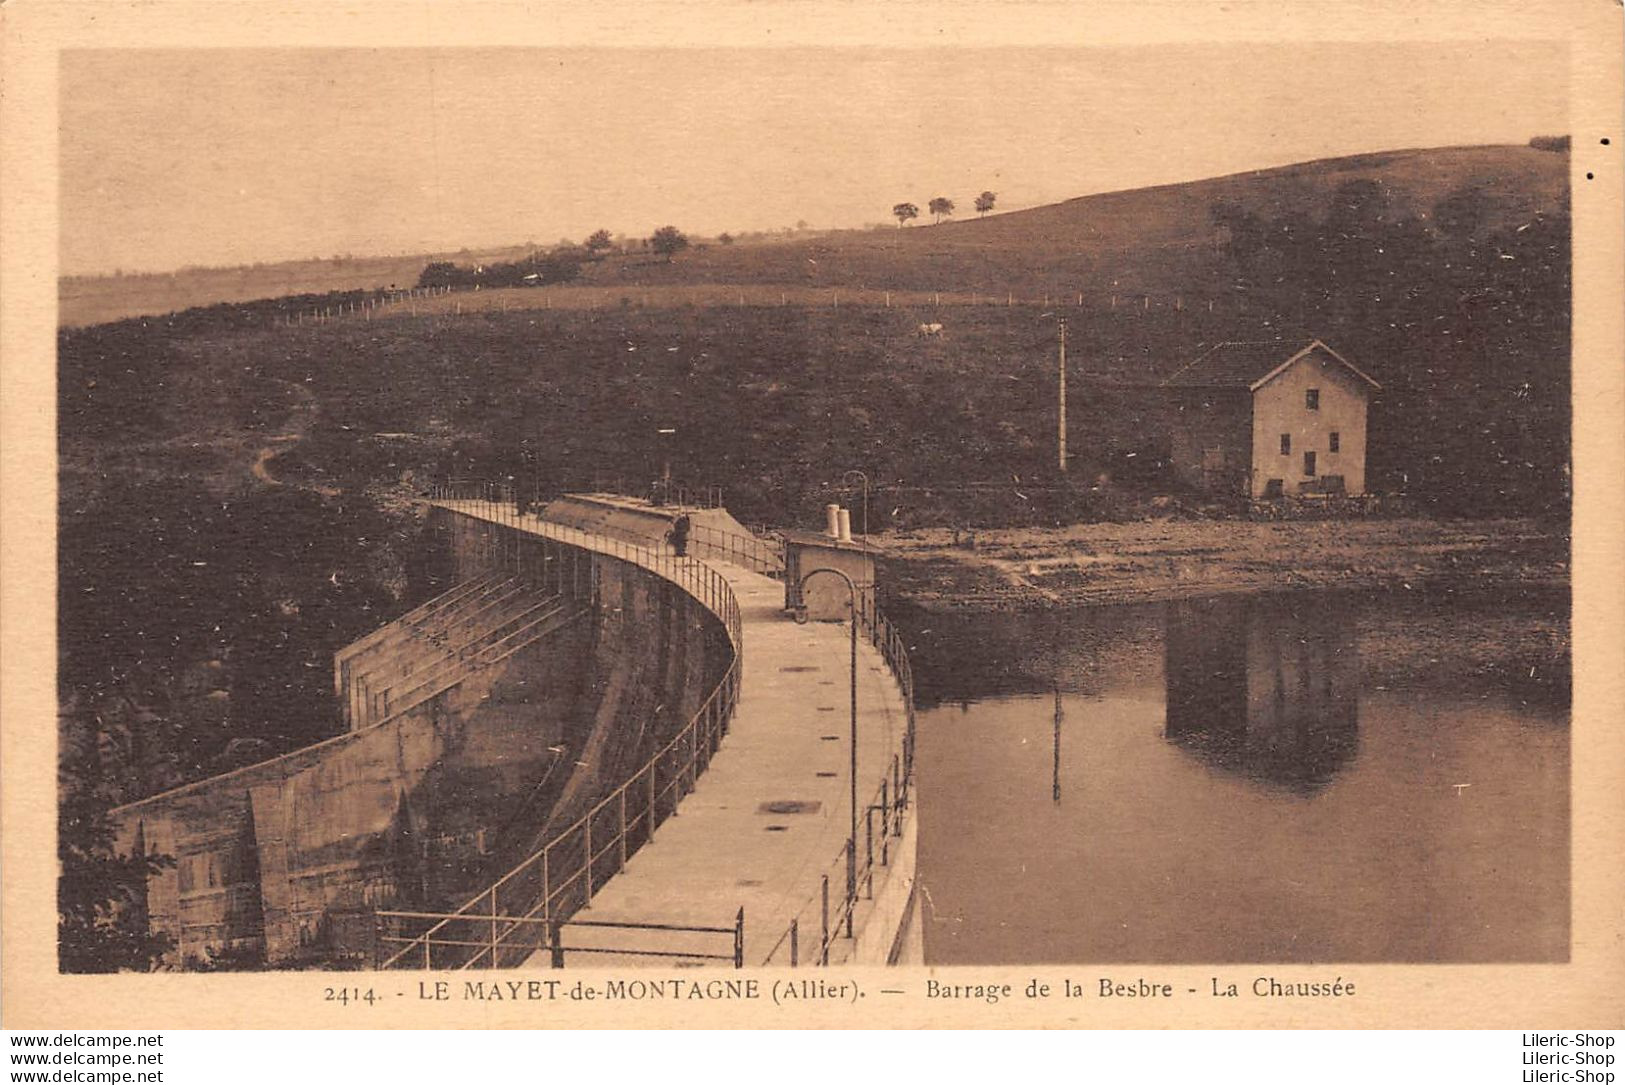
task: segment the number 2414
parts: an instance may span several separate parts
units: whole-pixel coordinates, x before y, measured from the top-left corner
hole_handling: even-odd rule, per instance
[[[353,1002],[371,1005],[377,1001],[377,997],[373,989],[369,988],[364,989],[357,987],[325,987],[324,1001],[338,1003],[347,1005]]]

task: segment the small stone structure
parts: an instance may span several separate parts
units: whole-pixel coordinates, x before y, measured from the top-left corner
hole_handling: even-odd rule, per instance
[[[783,533],[785,556],[785,608],[791,611],[804,606],[806,617],[815,621],[845,620],[849,614],[850,593],[840,577],[827,575],[808,578],[817,569],[835,570],[849,576],[858,590],[857,604],[861,613],[872,613],[874,608],[875,574],[875,552],[864,543],[809,531],[787,531]]]

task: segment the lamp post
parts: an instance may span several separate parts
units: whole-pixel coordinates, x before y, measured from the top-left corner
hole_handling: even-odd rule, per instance
[[[656,432],[661,452],[661,472],[657,486],[661,495],[657,504],[671,504],[671,442],[677,431],[675,427],[659,427]]]
[[[804,623],[807,619],[807,608],[805,600],[805,585],[816,575],[826,573],[840,577],[849,590],[850,640],[849,667],[850,719],[849,753],[850,801],[850,832],[847,850],[847,888],[846,937],[853,938],[853,913],[856,896],[856,839],[858,820],[857,750],[858,730],[857,697],[858,589],[851,577],[841,570],[826,567],[812,570],[801,577],[797,589],[796,621]]]
[[[856,469],[852,469],[843,473],[842,480],[843,486],[849,476],[856,475],[862,480],[863,492],[862,506],[863,512],[862,522],[865,548],[868,546],[869,528],[868,518],[869,504],[869,481],[865,473]]]

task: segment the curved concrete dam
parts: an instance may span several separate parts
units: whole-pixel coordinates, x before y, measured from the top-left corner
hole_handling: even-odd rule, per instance
[[[789,621],[772,551],[718,510],[683,510],[693,523],[689,558],[674,557],[664,537],[678,511],[602,495],[566,498],[533,515],[481,497],[442,497],[430,511],[450,590],[336,654],[335,681],[349,732],[312,747],[115,810],[121,847],[174,856],[176,864],[150,879],[145,905],[151,926],[174,939],[174,963],[265,961],[279,967],[339,963],[439,968],[579,964],[883,962],[909,950],[901,933],[912,911],[911,712],[892,669],[902,652],[870,607],[860,623],[858,776],[865,801],[859,836],[848,860],[847,628]]]

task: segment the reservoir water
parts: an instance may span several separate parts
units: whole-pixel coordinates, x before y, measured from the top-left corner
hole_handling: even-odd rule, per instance
[[[1568,599],[1564,590],[1468,595],[1457,592],[1329,593],[1236,596],[1042,613],[916,616],[908,617],[921,701],[917,768],[922,797],[919,863],[927,963],[1564,961],[1569,941]]]

